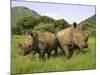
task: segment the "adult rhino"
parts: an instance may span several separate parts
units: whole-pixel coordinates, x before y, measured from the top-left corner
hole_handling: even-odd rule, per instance
[[[28,55],[30,53],[34,54],[33,55],[37,53],[39,53],[39,57],[43,59],[44,59],[45,55],[45,53],[47,53],[49,58],[51,55],[51,51],[53,51],[54,49],[56,55],[57,53],[58,41],[56,37],[53,33],[47,32],[41,33],[43,32],[31,32],[33,33],[29,33],[27,37],[24,42],[25,43],[20,44],[19,46],[21,50],[19,52],[20,55]]]
[[[85,34],[83,30],[82,30],[80,25],[75,23],[75,21],[72,26],[68,28],[66,28],[62,30],[57,33],[57,38],[59,42],[59,46],[63,52],[67,57],[68,58],[70,58],[74,52],[75,51],[77,51],[75,49],[81,50],[79,49],[84,48],[88,48],[88,44],[87,43],[89,35],[90,34]]]

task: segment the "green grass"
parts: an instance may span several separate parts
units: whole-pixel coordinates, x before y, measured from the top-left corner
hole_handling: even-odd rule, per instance
[[[95,69],[96,67],[96,50],[95,46],[96,48],[95,38],[91,38],[88,40],[89,48],[87,49],[85,49],[75,56],[70,59],[67,59],[63,57],[65,56],[60,56],[60,55],[57,57],[50,57],[52,58],[45,60],[47,61],[43,61],[38,58],[38,54],[37,53],[33,59],[32,55],[23,56],[19,56],[17,51],[19,50],[18,46],[18,42],[19,44],[22,40],[23,42],[24,36],[12,36],[12,51],[11,49],[12,54],[11,59],[12,57],[12,73],[15,74],[22,73],[20,74],[25,73],[29,73],[44,72],[59,71],[64,71],[79,70]]]

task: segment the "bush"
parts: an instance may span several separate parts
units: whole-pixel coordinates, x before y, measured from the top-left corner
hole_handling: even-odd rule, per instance
[[[40,24],[36,26],[33,30],[37,31],[46,32],[46,31],[54,33],[55,31],[54,25],[51,23],[52,24],[48,24],[40,23]]]
[[[12,34],[24,34],[28,31],[32,30],[35,26],[36,25],[38,24],[38,20],[36,19],[32,16],[26,16],[28,17],[24,17],[18,20],[17,19],[16,25],[13,26],[13,24],[11,30],[12,28]]]
[[[58,19],[60,20],[56,20],[54,23],[54,25],[57,30],[57,31],[63,29],[70,26],[69,25],[64,19]]]
[[[55,20],[52,18],[48,16],[42,16],[39,18],[39,22],[48,23],[53,23]]]
[[[92,36],[96,36],[96,26],[89,23],[85,23],[83,24],[82,25],[82,29],[86,31],[89,31],[90,34],[88,35]]]
[[[65,28],[69,26],[69,24],[63,19],[58,20],[54,20],[53,18],[46,16],[39,16],[41,17],[37,19],[32,16],[26,16],[28,17],[19,18],[21,19],[17,20],[15,25],[12,25],[11,31],[12,29],[12,34],[25,34],[26,32],[34,30],[37,31],[45,32],[46,31],[54,33]]]

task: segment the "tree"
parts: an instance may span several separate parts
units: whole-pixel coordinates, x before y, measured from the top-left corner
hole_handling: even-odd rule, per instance
[[[39,20],[39,22],[48,23],[53,23],[54,21],[54,19],[48,16],[41,16]]]
[[[12,26],[11,30],[12,28],[12,34],[23,34],[21,33],[25,34],[26,32],[31,30],[39,23],[37,19],[36,19],[32,16],[26,16],[28,17],[24,17],[18,20],[17,21],[15,26]]]
[[[14,26],[12,26],[11,29],[12,33],[11,31],[11,34],[22,34],[22,29],[23,31],[22,27],[21,27],[18,25]]]
[[[63,29],[70,26],[69,25],[64,19],[58,19],[60,20],[56,20],[54,23],[55,28],[59,30]]]
[[[39,24],[38,23],[38,20],[31,16],[27,16],[29,17],[25,17],[21,19],[20,19],[17,21],[17,25],[19,25],[24,29],[33,29],[35,25]]]

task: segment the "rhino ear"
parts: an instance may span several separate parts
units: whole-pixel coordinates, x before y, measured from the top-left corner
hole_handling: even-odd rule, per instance
[[[73,27],[76,28],[77,28],[77,23],[75,22],[73,22]]]
[[[38,35],[38,33],[37,32],[33,32],[33,37],[37,37]]]
[[[28,32],[28,35],[31,35],[33,38],[33,33],[32,32]]]
[[[30,34],[33,38],[33,33],[31,33]]]

